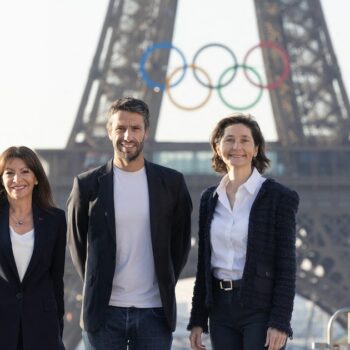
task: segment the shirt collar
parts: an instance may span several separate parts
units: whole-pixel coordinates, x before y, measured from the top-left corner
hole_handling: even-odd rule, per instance
[[[260,184],[265,180],[255,167],[254,166],[252,173],[245,183],[244,183],[239,187],[243,187],[252,195],[254,194]],[[226,191],[226,187],[229,181],[229,177],[227,173],[221,180],[219,184],[213,193],[213,197],[217,194],[219,195],[222,191]]]

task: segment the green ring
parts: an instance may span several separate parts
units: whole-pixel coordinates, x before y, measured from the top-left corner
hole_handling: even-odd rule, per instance
[[[263,83],[261,78],[257,71],[252,67],[246,65],[240,64],[236,64],[235,66],[231,67],[230,67],[223,72],[219,79],[218,86],[219,86],[218,91],[219,96],[222,102],[229,108],[239,111],[243,111],[253,107],[259,102],[261,98],[263,93],[263,89],[261,86]],[[244,68],[245,70],[249,70],[253,73],[254,73],[258,80],[260,84],[260,91],[257,97],[253,102],[248,105],[240,107],[235,106],[227,102],[224,98],[221,92],[222,86],[221,88],[221,83],[227,73],[231,70],[237,69],[240,68]]]

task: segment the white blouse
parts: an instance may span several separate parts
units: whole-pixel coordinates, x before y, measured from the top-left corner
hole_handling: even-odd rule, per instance
[[[34,246],[34,229],[31,230],[23,234],[17,234],[10,225],[10,233],[13,253],[19,276],[21,281],[22,281],[29,264],[33,252]]]
[[[239,186],[235,197],[235,201],[232,210],[226,192],[226,187],[229,181],[228,175],[225,175],[213,195],[218,194],[218,200],[211,225],[210,237],[211,241],[211,264],[213,275],[219,279],[224,279],[237,280],[242,278],[246,257],[248,229],[249,217],[252,205],[260,189],[262,184],[266,179],[254,168],[253,172],[246,182]]]

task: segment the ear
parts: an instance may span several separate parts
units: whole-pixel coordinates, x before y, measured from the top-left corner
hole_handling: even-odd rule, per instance
[[[219,144],[216,144],[215,147],[216,152],[219,157],[222,158],[222,155],[220,149]]]
[[[111,141],[113,141],[112,136],[112,129],[110,123],[109,126],[108,124],[106,128],[107,130],[108,136]]]
[[[258,153],[259,148],[258,147],[257,145],[255,148],[254,157],[256,157]]]
[[[149,136],[149,132],[150,128],[149,127],[145,130],[145,134],[144,139],[147,140]]]

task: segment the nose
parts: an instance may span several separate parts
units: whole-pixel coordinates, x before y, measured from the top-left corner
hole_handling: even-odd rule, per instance
[[[15,173],[13,177],[13,182],[18,182],[19,178],[20,180],[20,175],[17,173]]]
[[[241,147],[241,146],[240,142],[237,142],[237,141],[233,143],[233,148],[236,149],[240,149]]]
[[[131,132],[130,128],[127,128],[124,133],[124,140],[129,141],[130,141],[132,132]]]

